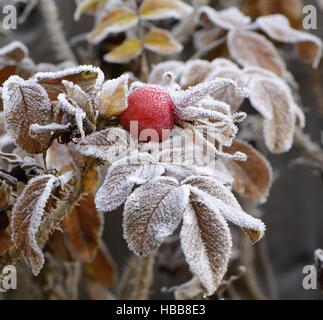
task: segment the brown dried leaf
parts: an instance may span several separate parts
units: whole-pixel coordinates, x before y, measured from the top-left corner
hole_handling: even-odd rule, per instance
[[[90,42],[97,43],[101,41],[111,33],[118,33],[123,32],[130,28],[135,26],[138,22],[139,19],[134,11],[125,7],[116,7],[110,11],[105,14],[98,22],[95,27],[90,34],[89,37]]]
[[[159,247],[165,239],[173,233],[181,221],[182,215],[188,203],[189,189],[185,186],[179,186],[178,182],[174,179],[166,177],[158,177],[138,188],[129,196],[125,205],[123,223],[124,237],[127,242],[129,247],[135,254],[145,256],[149,254],[155,249]]]
[[[182,71],[184,65],[182,61],[167,60],[169,61],[162,62],[153,67],[152,71],[150,73],[148,83],[153,84],[160,84],[162,80],[165,73],[168,72],[172,72],[174,75],[174,81],[177,81]]]
[[[34,75],[34,79],[41,85],[44,87],[47,92],[49,97],[51,101],[57,100],[58,95],[61,93],[65,93],[65,88],[62,82],[64,80],[69,81],[77,85],[86,93],[90,96],[94,97],[100,89],[104,79],[104,76],[102,72],[99,68],[91,66],[80,66],[76,68],[70,68],[63,71],[53,72],[40,72]]]
[[[286,71],[286,67],[284,62],[280,56],[277,50],[274,46],[268,39],[261,35],[251,31],[244,30],[240,30],[236,29],[229,32],[228,37],[228,47],[231,57],[244,67],[253,66],[258,66],[270,70],[280,76],[284,75]]]
[[[66,237],[67,245],[74,259],[89,262],[93,261],[97,253],[99,242],[103,229],[103,218],[101,213],[96,210],[93,193],[90,193],[82,198],[79,203],[65,218],[63,222],[63,226]]]
[[[213,69],[209,61],[197,59],[187,62],[182,72],[180,83],[183,89],[196,85],[204,80],[208,74]]]
[[[17,63],[21,62],[24,58],[28,56],[28,50],[27,48],[22,42],[18,41],[12,41],[12,42],[5,46],[1,48],[0,49],[0,59],[7,60],[11,60]]]
[[[112,50],[103,57],[106,62],[113,63],[119,63],[121,64],[130,62],[133,59],[137,57],[141,54],[142,50],[142,46],[141,41],[137,38],[129,38],[124,41],[118,46]]]
[[[301,58],[307,61],[311,61],[315,69],[318,65],[322,55],[322,43],[321,39],[315,36],[292,28],[288,20],[285,16],[278,14],[263,17],[259,17],[256,22],[260,29],[264,32],[270,37],[275,40],[286,43],[291,43],[295,44],[299,54]]]
[[[49,147],[50,133],[44,133],[31,138],[29,130],[32,124],[46,125],[52,123],[52,114],[51,105],[46,91],[38,84],[32,80],[28,80],[26,81],[17,76],[11,76],[5,83],[3,89],[2,94],[6,124],[8,130],[15,140],[16,144],[29,153],[40,153],[46,150]]]
[[[117,272],[116,265],[111,256],[107,248],[102,241],[100,243],[98,250],[94,260],[90,263],[84,265],[84,272],[86,276],[92,281],[105,288],[109,288],[113,285],[115,281],[117,276]]]
[[[102,89],[100,94],[99,107],[99,116],[104,118],[108,118],[119,115],[121,113],[127,108],[128,104],[127,98],[129,77],[128,75],[121,75],[119,78],[108,80],[103,84]]]
[[[4,229],[0,229],[0,256],[4,254],[11,248],[12,244],[12,243],[10,235],[7,230]]]
[[[81,0],[78,4],[76,10],[74,14],[74,20],[78,21],[83,14],[85,13],[89,13],[93,14],[97,13],[101,10],[102,10],[109,0]]]
[[[282,153],[287,151],[291,148],[293,141],[293,137],[295,125],[295,114],[290,94],[284,85],[282,85],[280,81],[258,77],[253,79],[250,84],[251,92],[250,97],[250,101],[254,108],[256,108],[265,117],[263,126],[265,143],[269,150],[274,153]]]
[[[208,6],[201,6],[198,10],[198,15],[200,16],[204,15],[215,25],[226,30],[230,30],[234,29],[248,25],[251,21],[250,17],[245,16],[238,8],[233,7],[219,11],[216,10]]]
[[[212,96],[215,99],[227,103],[231,108],[231,112],[235,112],[238,110],[244,99],[245,98],[240,96],[234,88],[229,86],[218,90],[213,93]],[[205,81],[211,81],[217,78],[225,78],[230,79],[236,82],[239,87],[244,87],[244,82],[243,75],[241,70],[237,68],[233,68],[227,67],[229,68],[217,68],[206,77]]]
[[[129,147],[130,149],[131,138],[129,134],[126,130],[119,128],[115,127],[115,128],[112,127],[107,129],[95,132],[87,136],[81,141],[76,146],[77,150],[83,155],[92,157],[100,159],[104,161],[108,161],[112,163],[117,160],[121,157],[125,155]]]
[[[169,31],[162,29],[158,28],[154,28],[151,30],[145,35],[144,40],[144,47],[149,50],[157,53],[163,55],[171,55],[177,53],[179,53],[183,48],[181,44],[175,39]]]
[[[183,225],[180,234],[182,249],[186,260],[189,265],[192,272],[200,281],[202,285],[206,288],[208,295],[212,295],[215,292],[226,272],[230,256],[232,244],[230,231],[226,222],[219,212],[213,211],[197,199],[192,197],[191,202],[184,213],[183,220]]]
[[[44,256],[41,249],[38,244],[37,239],[37,234],[42,223],[46,216],[46,211],[49,200],[54,189],[62,183],[61,179],[52,175],[43,175],[30,180],[15,204],[12,213],[11,230],[12,228],[12,239],[15,246],[22,251],[23,256],[28,266],[31,267],[33,274],[37,275],[41,269],[44,263]]]
[[[158,20],[170,18],[174,18],[179,19],[192,13],[193,10],[191,6],[182,1],[178,0],[144,0],[140,6],[139,10],[140,18],[148,20]]]
[[[239,195],[247,199],[258,201],[262,203],[266,201],[272,182],[272,169],[266,158],[249,144],[241,140],[236,139],[231,147],[225,148],[226,152],[233,153],[239,151],[247,155],[247,161],[235,161],[233,160],[225,161],[225,165],[234,178],[233,188]]]

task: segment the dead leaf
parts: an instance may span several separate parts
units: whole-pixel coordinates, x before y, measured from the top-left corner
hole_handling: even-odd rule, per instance
[[[192,13],[193,10],[191,6],[182,1],[178,0],[145,0],[140,4],[139,12],[141,19],[152,20],[159,20],[163,19],[172,18],[179,19]]]
[[[274,46],[268,39],[263,36],[252,31],[242,30],[235,29],[237,30],[231,30],[228,35],[228,47],[231,57],[235,60],[241,65],[245,67],[254,66],[258,66],[269,70],[275,73],[280,76],[284,75],[286,71],[286,67],[284,62],[280,56],[277,50]]]
[[[96,256],[99,244],[99,240],[103,230],[103,218],[101,213],[97,211],[94,202],[94,195],[90,193],[82,197],[79,203],[65,218],[63,222],[63,226],[66,237],[67,245],[74,259],[83,261],[84,262],[91,262]]]
[[[12,244],[12,243],[10,235],[7,230],[4,229],[0,229],[0,256],[4,254],[11,248]]]
[[[186,63],[185,67],[183,69],[180,82],[182,88],[185,89],[191,86],[197,85],[198,84],[203,81],[212,70],[212,66],[211,66],[210,62],[209,62],[205,60],[196,59]]]
[[[130,62],[132,60],[140,55],[142,51],[142,46],[141,41],[137,38],[129,38],[124,41],[118,46],[112,50],[103,57],[106,62],[115,63],[119,63],[121,64]]]
[[[127,108],[128,104],[127,96],[128,94],[128,89],[129,75],[121,75],[119,78],[108,80],[103,84],[102,89],[100,94],[99,107],[99,116],[105,118],[109,118],[113,116],[116,116],[123,112]]]
[[[260,29],[273,39],[280,42],[286,43],[290,43],[295,44],[297,50],[301,58],[306,61],[311,61],[315,69],[318,65],[322,55],[322,43],[321,39],[313,35],[292,28],[288,20],[285,16],[278,14],[263,17],[259,17],[256,22]]]
[[[224,162],[227,168],[234,178],[233,188],[239,195],[247,199],[257,201],[261,203],[266,201],[272,182],[272,177],[273,175],[271,166],[265,157],[248,143],[238,139],[236,139],[231,147],[225,148],[227,152],[233,153],[239,151],[244,153],[248,156],[246,161],[236,161],[230,160]]]
[[[182,50],[182,45],[173,37],[171,33],[166,30],[158,28],[154,28],[148,32],[149,33],[145,35],[144,40],[144,47],[149,50],[158,53],[162,55],[170,55],[181,52]]]
[[[89,35],[89,40],[93,43],[97,43],[101,41],[105,38],[110,34],[123,32],[130,28],[135,26],[138,22],[139,19],[134,11],[125,7],[117,7],[107,12],[104,16],[103,14],[102,18],[98,22],[95,27]]]
[[[33,124],[46,125],[52,123],[52,114],[51,105],[46,91],[38,84],[32,80],[28,80],[26,81],[17,76],[12,76],[5,82],[2,94],[4,106],[5,119],[8,132],[12,135],[15,140],[16,144],[29,153],[40,153],[44,151],[49,147],[50,135],[49,133],[45,133],[31,137],[29,133],[30,126]]]
[[[123,219],[123,225],[124,235],[129,247],[135,254],[145,256],[149,254],[163,243],[165,239],[173,233],[181,221],[182,215],[188,203],[189,189],[185,186],[179,186],[178,182],[174,179],[166,177],[158,177],[138,188],[129,196],[125,204]]]
[[[78,21],[83,14],[86,13],[91,14],[95,14],[102,10],[109,0],[80,0],[82,1],[78,2],[76,10],[74,14],[74,20]]]

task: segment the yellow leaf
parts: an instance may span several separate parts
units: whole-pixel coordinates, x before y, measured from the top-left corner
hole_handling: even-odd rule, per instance
[[[108,35],[112,33],[117,33],[122,32],[136,25],[138,21],[138,18],[135,12],[130,9],[120,7],[114,9],[103,16],[89,36],[89,40],[93,43],[97,43],[104,39]]]
[[[137,38],[131,38],[127,39],[123,42],[117,47],[112,50],[104,56],[104,60],[107,62],[114,63],[126,63],[137,57],[141,53],[142,49],[142,45],[140,40]]]
[[[84,0],[79,3],[74,14],[74,20],[78,21],[83,14],[86,13],[95,13],[102,9],[106,4],[109,1],[107,0]]]
[[[186,15],[189,15],[193,11],[191,6],[179,0],[144,0],[140,6],[139,11],[141,18],[149,20],[157,20],[169,18],[174,18],[178,19]]]
[[[103,84],[100,97],[99,106],[99,113],[101,117],[105,118],[109,118],[117,115],[124,111],[127,107],[127,102],[128,84],[129,76],[123,75],[116,79],[108,80]]]
[[[144,45],[147,49],[157,53],[165,55],[169,55],[177,53],[181,51],[182,49],[182,45],[178,42],[176,40],[171,34],[171,33],[166,30],[157,28],[156,28],[152,30],[145,36],[144,41]]]

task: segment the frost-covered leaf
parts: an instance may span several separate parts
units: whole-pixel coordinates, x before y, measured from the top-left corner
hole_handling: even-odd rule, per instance
[[[253,200],[261,202],[265,202],[271,186],[272,180],[272,169],[269,163],[262,154],[255,149],[249,144],[241,140],[236,139],[231,147],[225,148],[226,152],[233,153],[239,151],[244,153],[248,156],[246,161],[232,161],[234,160],[225,161],[226,166],[234,178],[233,188],[239,195],[247,199]]]
[[[180,82],[181,86],[185,89],[187,88],[198,84],[204,80],[208,74],[212,69],[211,63],[205,60],[195,59],[197,60],[188,61],[183,69]]]
[[[158,28],[154,28],[151,30],[145,35],[144,40],[144,47],[149,50],[157,53],[163,55],[170,55],[181,52],[182,50],[182,45],[174,38],[170,32],[164,29]]]
[[[153,250],[157,248],[163,243],[165,239],[173,233],[181,221],[182,215],[188,203],[189,191],[188,186],[180,186],[175,179],[167,177],[159,177],[151,181],[136,189],[129,197],[125,205],[123,222],[124,236],[130,249],[136,254],[146,256]]]
[[[17,76],[11,76],[5,83],[3,88],[2,95],[4,107],[5,120],[8,132],[13,136],[16,144],[29,153],[40,153],[44,151],[48,148],[50,137],[50,133],[44,133],[32,138],[29,134],[29,129],[32,124],[46,125],[51,123],[52,117],[51,105],[46,91],[38,84],[32,80],[28,80],[26,81]]]
[[[121,64],[130,62],[133,59],[137,57],[141,54],[142,50],[142,46],[141,41],[137,38],[129,38],[125,40],[121,43],[121,44],[112,50],[103,57],[106,62],[113,63],[119,63]]]
[[[116,7],[104,15],[102,17],[98,22],[95,27],[90,34],[89,37],[90,42],[97,43],[101,41],[111,33],[118,33],[123,32],[130,28],[134,26],[138,23],[138,17],[134,11],[125,7]]]
[[[228,35],[228,47],[231,57],[235,60],[241,65],[245,67],[252,66],[258,66],[270,70],[280,76],[284,75],[286,71],[286,67],[284,62],[280,56],[277,50],[271,42],[263,36],[254,32],[245,30],[231,30]]]
[[[91,262],[96,256],[99,244],[99,240],[101,236],[103,228],[103,218],[101,213],[97,211],[94,201],[94,195],[91,192],[83,197],[70,213],[67,215],[63,221],[63,226],[67,241],[67,245],[74,259],[86,262]]]
[[[0,49],[0,59],[4,59],[4,60],[8,59],[18,63],[22,61],[25,57],[27,57],[29,53],[27,48],[22,42],[18,41],[12,41],[7,45],[1,48]]]
[[[234,112],[238,110],[244,99],[241,95],[237,94],[236,89],[228,86],[213,93],[212,96],[215,99],[226,103],[231,106],[231,111]],[[230,79],[236,82],[240,87],[244,87],[244,82],[243,75],[242,71],[237,68],[215,68],[213,72],[209,73],[205,80],[207,82],[213,80],[217,78],[225,78]]]
[[[127,75],[121,75],[120,77],[104,82],[100,95],[99,106],[99,116],[105,118],[109,118],[113,116],[116,116],[123,112],[128,106],[127,101],[128,88],[129,76]]]
[[[165,73],[168,72],[172,72],[174,76],[174,81],[177,81],[182,71],[184,64],[183,62],[179,61],[170,60],[168,61],[162,62],[153,67],[152,71],[151,71],[149,76],[148,83],[153,84],[160,84],[162,80]]]
[[[322,55],[322,43],[321,39],[313,35],[295,29],[290,26],[288,19],[284,16],[279,14],[260,17],[256,20],[256,24],[260,27],[260,29],[273,39],[280,42],[289,43],[295,44],[299,54],[301,58],[307,61],[311,61],[315,69],[318,65]]]
[[[100,159],[104,161],[108,161],[111,163],[117,160],[124,155],[130,147],[131,143],[131,138],[128,132],[123,129],[115,127],[115,128],[112,127],[101,131],[95,132],[87,136],[81,141],[76,145],[77,150],[83,155]]]
[[[107,248],[102,241],[101,241],[96,255],[94,259],[91,263],[85,264],[84,269],[84,274],[92,281],[103,287],[108,288],[112,286],[116,278],[117,274],[116,266]]]
[[[67,97],[72,100],[86,113],[87,117],[90,121],[94,122],[95,114],[95,109],[93,101],[89,95],[82,90],[80,86],[69,81],[65,80],[62,81],[62,82],[65,88],[66,94]]]
[[[252,79],[250,86],[251,91],[250,98],[251,104],[265,117],[263,126],[265,143],[269,150],[274,153],[280,153],[288,151],[292,146],[295,123],[295,114],[290,94],[287,90],[286,86],[282,85],[280,81],[272,79],[260,78],[261,77]]]
[[[135,185],[135,179],[142,181],[146,181],[162,175],[165,171],[164,167],[156,163],[155,159],[148,154],[140,154],[130,156],[117,161],[110,167],[103,183],[97,192],[95,202],[98,210],[105,212],[114,210],[124,203]]]
[[[231,30],[236,28],[243,27],[250,23],[251,21],[250,17],[245,16],[238,8],[233,7],[219,11],[216,10],[208,6],[201,6],[198,10],[198,16],[206,15],[209,20],[215,25],[226,30]]]
[[[76,10],[74,14],[74,20],[78,21],[83,14],[86,13],[94,14],[97,13],[104,8],[104,7],[108,2],[110,0],[82,0],[78,2]]]
[[[142,19],[153,20],[158,20],[170,18],[174,18],[179,19],[192,13],[193,10],[191,6],[180,0],[144,0],[140,6],[139,11],[140,16]]]
[[[240,68],[232,61],[228,59],[224,58],[215,58],[215,59],[211,61],[212,66],[214,70],[217,69],[223,69],[221,68],[228,69],[235,69],[240,70]]]
[[[44,256],[41,249],[38,244],[37,238],[37,234],[42,223],[46,217],[50,198],[54,189],[64,183],[67,176],[63,178],[52,176],[54,175],[43,175],[30,180],[13,207],[11,224],[12,234],[12,239],[15,246],[22,251],[23,256],[28,266],[30,266],[34,274],[37,275],[41,269],[44,263]]]
[[[100,89],[104,79],[103,72],[99,68],[88,65],[89,66],[85,65],[74,68],[69,68],[63,71],[53,72],[39,72],[35,74],[33,78],[41,85],[44,87],[48,94],[50,100],[57,100],[58,95],[61,93],[65,93],[65,88],[62,82],[64,80],[69,81],[77,85],[86,93],[90,96],[94,97]]]
[[[215,292],[226,272],[230,256],[232,244],[230,232],[226,222],[218,211],[214,211],[194,197],[185,211],[183,217],[183,225],[180,233],[181,245],[185,258],[190,267],[190,269],[206,289],[208,294],[211,295]]]
[[[62,93],[58,95],[57,100],[58,98],[58,103],[57,107],[65,113],[75,117],[75,121],[82,138],[83,140],[85,137],[85,132],[83,128],[83,122],[86,118],[86,114],[74,101],[67,98],[65,94]]]
[[[200,49],[205,47],[212,46],[212,44],[215,44],[217,40],[220,40],[220,37],[224,35],[225,31],[222,29],[218,27],[215,27],[211,28],[206,28],[199,30],[195,31],[193,35],[193,40],[194,46],[196,49]]]
[[[263,237],[265,230],[265,226],[261,220],[254,218],[243,211],[240,205],[228,187],[211,177],[195,176],[197,177],[190,177],[183,181],[182,184],[186,184],[191,186],[191,192],[197,195],[201,201],[208,207],[210,207],[213,211],[221,213],[225,219],[237,225],[243,229],[253,241],[257,241]]]

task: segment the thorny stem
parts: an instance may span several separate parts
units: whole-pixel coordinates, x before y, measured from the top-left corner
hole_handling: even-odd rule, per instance
[[[59,12],[54,0],[40,0],[39,3],[41,11],[43,15],[44,19],[53,48],[55,50],[57,58],[63,61],[71,61],[76,63],[77,61],[70,47],[65,38],[63,30],[61,21],[59,19]]]

